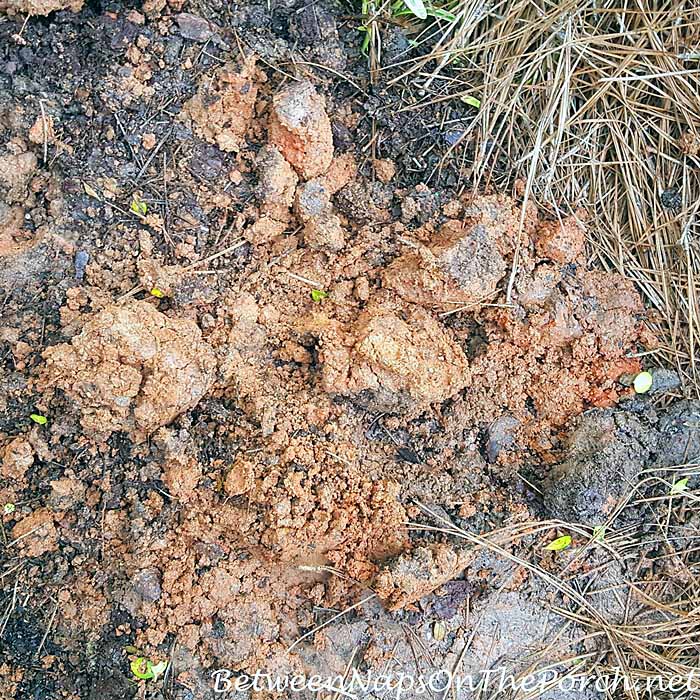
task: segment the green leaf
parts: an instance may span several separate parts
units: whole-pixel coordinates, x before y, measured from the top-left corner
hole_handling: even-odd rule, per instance
[[[138,215],[143,217],[147,214],[148,208],[147,204],[141,200],[138,195],[134,195],[130,207],[131,211]]]
[[[409,10],[418,18],[423,20],[427,18],[427,10],[423,1],[424,0],[404,0],[404,3]]]
[[[671,491],[671,495],[676,495],[682,493],[687,490],[689,480],[689,476],[679,480],[675,482],[672,486]]]
[[[40,414],[30,414],[30,419],[36,423],[43,426],[47,423],[47,418],[44,416]]]
[[[427,10],[428,15],[434,17],[438,19],[442,19],[449,22],[455,22],[457,19],[456,15],[448,11],[439,8],[435,8],[429,7]]]
[[[322,299],[326,298],[328,295],[328,293],[322,290],[316,289],[311,290],[311,297],[314,302],[320,303]]]
[[[164,292],[156,287],[155,287],[150,290],[150,294],[155,297],[158,298],[162,298],[165,296]]]
[[[564,550],[570,546],[572,542],[572,537],[568,535],[564,535],[556,539],[547,545],[544,549],[551,551],[560,551]]]
[[[481,107],[481,102],[478,98],[468,95],[462,95],[460,99],[462,101],[470,106],[477,108],[477,109]]]
[[[153,665],[149,660],[143,657],[138,657],[130,662],[130,668],[133,675],[140,680],[149,680],[154,678]]]
[[[15,512],[16,508],[15,504],[10,502],[7,502],[3,507],[3,514],[6,515],[10,515]]]

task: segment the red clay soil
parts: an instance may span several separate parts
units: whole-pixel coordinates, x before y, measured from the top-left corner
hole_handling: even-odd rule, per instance
[[[111,623],[110,611],[117,602],[145,625],[117,624],[116,631],[153,658],[163,655],[172,634],[206,666],[214,663],[236,669],[290,668],[302,662],[284,650],[315,621],[305,602],[330,607],[350,602],[360,586],[371,586],[392,609],[409,605],[459,573],[466,563],[446,545],[421,546],[406,564],[412,545],[404,523],[416,513],[411,498],[455,506],[463,518],[530,518],[530,513],[509,484],[524,455],[544,464],[555,459],[565,425],[588,407],[614,405],[626,391],[619,377],[637,371],[643,307],[631,284],[618,275],[587,268],[584,228],[573,219],[542,221],[536,210],[499,195],[453,197],[418,226],[410,211],[423,191],[398,193],[406,205],[399,213],[369,193],[377,182],[361,174],[351,153],[335,153],[325,99],[308,80],[272,85],[252,57],[240,65],[228,64],[202,76],[197,94],[186,102],[178,118],[200,138],[237,158],[237,179],[252,186],[255,200],[233,224],[224,261],[234,258],[238,242],[251,248],[245,272],[220,276],[186,239],[167,259],[152,241],[164,232],[157,215],[143,216],[138,234],[89,259],[83,284],[71,287],[61,311],[64,339],[47,348],[28,382],[49,422],[3,437],[0,503],[19,503],[33,464],[65,458],[61,445],[68,435],[92,463],[93,479],[68,463],[42,499],[26,502],[4,520],[8,538],[31,573],[33,558],[91,537],[100,545],[74,560],[70,586],[61,587],[56,635],[68,646]],[[0,253],[6,261],[30,251],[52,234],[49,230],[30,236],[22,229],[23,207],[41,181],[40,146],[25,132],[0,149],[0,195],[5,206]],[[100,463],[114,453],[109,443],[120,433],[130,458],[120,485]],[[225,415],[208,414],[204,429],[193,418],[211,402],[229,406]],[[210,461],[202,457],[205,442],[230,445],[228,455]],[[390,188],[394,164],[384,161],[375,164],[379,184]],[[12,345],[18,368],[26,350],[17,338]],[[107,507],[117,487],[124,506]],[[382,571],[383,562],[403,552],[405,557]],[[201,196],[203,208],[226,194]],[[96,194],[109,198],[109,183],[103,181]],[[143,492],[142,484],[154,480],[163,487]],[[85,525],[84,508],[98,515]]]

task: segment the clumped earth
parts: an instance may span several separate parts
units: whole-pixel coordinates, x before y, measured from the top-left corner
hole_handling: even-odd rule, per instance
[[[531,646],[547,614],[545,597],[527,572],[443,533],[407,530],[424,506],[470,533],[482,534],[553,517],[590,526],[605,522],[643,470],[673,466],[698,457],[697,406],[692,401],[656,408],[677,390],[673,374],[659,367],[655,395],[635,399],[629,379],[642,368],[639,354],[654,348],[639,295],[625,278],[587,265],[585,224],[574,218],[551,222],[507,195],[430,186],[400,167],[409,144],[390,139],[372,159],[358,147],[377,96],[333,75],[345,70],[367,87],[359,35],[334,6],[287,3],[284,8],[148,1],[142,6],[0,1],[0,127],[1,469],[4,613],[0,620],[1,697],[141,698],[153,688],[128,670],[134,656],[170,661],[163,697],[210,698],[210,669],[341,672],[352,656],[362,669],[415,661],[414,639],[437,660],[454,663],[478,612],[486,627],[511,625],[497,650],[514,658]],[[378,598],[287,651],[295,640],[369,591]],[[478,667],[490,632],[476,630],[465,667]],[[500,542],[505,548],[543,548],[541,537],[523,535]],[[576,626],[562,639],[562,654],[577,651]],[[543,565],[554,571],[569,561],[547,553]],[[444,621],[447,633],[434,634],[434,620]]]

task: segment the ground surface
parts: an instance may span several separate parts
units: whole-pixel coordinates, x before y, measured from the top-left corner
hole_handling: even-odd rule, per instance
[[[620,621],[631,613],[621,593],[626,563],[601,550],[546,553],[542,547],[563,530],[535,525],[552,517],[592,528],[615,517],[641,538],[655,505],[622,510],[623,499],[644,470],[663,470],[698,457],[698,406],[682,401],[673,373],[657,371],[651,394],[636,399],[628,381],[642,368],[640,354],[653,347],[640,297],[631,282],[587,264],[585,227],[575,220],[545,221],[533,207],[521,212],[516,193],[471,192],[451,167],[424,183],[452,141],[432,110],[401,112],[407,96],[369,84],[356,17],[331,4],[147,2],[141,7],[96,3],[31,19],[0,17],[0,433],[3,560],[0,666],[0,697],[30,698],[211,697],[210,669],[343,672],[349,663],[359,669],[452,667],[479,670],[506,659],[518,672],[562,623],[547,612],[560,596],[516,562],[473,548],[454,534],[407,530],[406,521],[446,518],[469,534],[501,533],[500,546],[533,556],[543,570],[566,576]],[[138,683],[128,667],[136,655],[170,662],[165,679]],[[602,649],[575,627],[562,631],[556,659]],[[378,596],[288,650],[298,638],[372,592]],[[450,106],[449,124],[469,118],[469,105]],[[690,511],[678,528],[696,526]]]

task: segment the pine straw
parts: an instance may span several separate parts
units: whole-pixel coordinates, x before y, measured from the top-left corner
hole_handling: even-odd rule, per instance
[[[470,185],[508,188],[519,180],[520,193],[556,218],[574,213],[586,219],[591,246],[602,265],[635,280],[652,310],[649,324],[662,342],[653,363],[677,365],[689,395],[700,395],[700,372],[696,367],[700,338],[700,316],[698,312],[700,173],[700,159],[692,144],[700,148],[700,5],[694,0],[637,0],[496,0],[460,0],[451,8],[458,21],[432,23],[417,40],[426,55],[386,68],[385,80],[420,88],[423,104],[470,96],[480,99],[481,106],[442,165],[459,160],[470,169]]]
[[[487,551],[521,567],[557,595],[560,602],[550,609],[583,631],[576,641],[585,649],[574,658],[558,659],[548,647],[528,658],[529,666],[521,672],[521,678],[550,668],[575,675],[607,679],[607,687],[617,691],[612,696],[648,700],[678,700],[695,697],[698,693],[679,687],[679,679],[691,679],[691,688],[700,688],[700,580],[697,575],[700,547],[696,520],[688,515],[688,507],[697,510],[700,497],[694,492],[673,493],[673,484],[686,475],[697,474],[697,465],[684,465],[670,469],[648,471],[610,517],[601,531],[585,526],[551,520],[517,524],[480,536],[459,527],[429,507],[418,502],[417,506],[438,525],[412,524],[411,530],[444,534],[468,546]],[[541,565],[545,544],[565,531],[575,539],[573,549],[557,553],[553,563]],[[617,600],[623,617],[612,622],[607,611],[599,609],[601,593]],[[593,572],[610,581],[608,588],[591,587]],[[621,525],[630,513],[638,524],[632,527]],[[588,563],[603,561],[590,571]],[[668,692],[669,683],[675,684],[675,692]],[[668,570],[674,571],[673,581],[668,578]],[[537,692],[528,697],[540,697]]]

